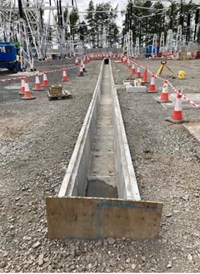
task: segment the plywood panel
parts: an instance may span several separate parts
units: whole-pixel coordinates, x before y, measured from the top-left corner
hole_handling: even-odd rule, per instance
[[[99,198],[77,197],[66,197],[62,198],[54,197],[46,197],[46,204],[48,228],[48,237],[52,239],[77,238],[95,239],[111,237],[118,238],[125,237],[135,239],[149,239],[158,236],[160,228],[160,223],[162,211],[162,203],[156,202],[147,202],[115,199]]]

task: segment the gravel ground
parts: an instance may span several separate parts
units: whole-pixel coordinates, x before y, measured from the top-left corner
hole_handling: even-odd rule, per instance
[[[68,164],[94,89],[99,71],[100,62],[92,62],[86,66],[88,71],[83,79],[78,77],[78,69],[70,69],[68,73],[70,81],[64,85],[72,94],[73,98],[68,100],[48,101],[45,92],[34,92],[36,100],[25,102],[19,99],[18,90],[6,90],[7,85],[11,86],[17,84],[12,82],[2,84],[0,92],[0,152],[1,156],[0,169],[0,203],[1,209],[0,230],[1,234],[0,243],[0,272],[174,272],[200,272],[200,238],[199,221],[200,173],[199,165],[200,143],[181,125],[172,125],[164,121],[166,116],[170,116],[172,109],[165,109],[155,101],[153,94],[127,94],[124,89],[119,90],[119,97],[132,157],[141,194],[143,200],[155,200],[162,201],[164,205],[160,237],[150,241],[134,241],[127,239],[107,239],[95,241],[74,240],[56,241],[48,240],[47,233],[44,198],[48,195],[57,194]],[[186,91],[199,92],[200,80],[198,74],[199,61],[169,61],[169,66],[175,71],[185,68],[187,75],[187,80],[182,81],[175,79],[171,80],[175,87],[184,85]],[[113,63],[113,70],[116,83],[121,84],[123,80],[130,75],[126,67],[118,63]],[[199,110],[193,109],[188,109],[183,111],[186,119],[199,118]],[[58,83],[61,77],[60,72],[48,74],[49,84]],[[146,60],[141,62],[156,71],[160,65],[160,61]],[[56,68],[62,63],[44,64],[42,69]],[[34,80],[30,78],[30,87]]]

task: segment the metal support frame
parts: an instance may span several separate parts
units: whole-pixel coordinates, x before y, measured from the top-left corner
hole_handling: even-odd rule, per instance
[[[177,31],[176,35],[175,48],[175,52],[181,51],[182,47],[182,25],[179,25]]]

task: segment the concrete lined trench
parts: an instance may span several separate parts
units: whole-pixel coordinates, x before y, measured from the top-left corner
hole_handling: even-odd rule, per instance
[[[113,115],[112,111],[113,105],[112,101],[111,84],[109,66],[107,65],[104,69],[102,83],[101,96],[97,112],[96,123],[96,127],[92,149],[91,154],[92,152],[91,162],[88,175],[88,183],[86,192],[86,196],[93,197],[100,197],[117,198],[118,194],[116,180],[115,160],[114,141],[114,124],[112,115]]]
[[[112,72],[112,68],[109,63],[109,59],[104,59],[101,64],[100,72],[93,96],[76,143],[66,174],[64,178],[59,192],[58,197],[82,196],[93,197],[118,198],[125,199],[132,199],[136,201],[140,200],[139,192],[131,159],[125,131],[118,99],[117,93],[114,87],[114,82]]]
[[[101,64],[100,72],[93,96],[77,140],[65,175],[57,197],[46,197],[46,206],[48,230],[48,238],[53,239],[78,238],[87,239],[97,239],[110,237],[119,238],[125,236],[134,239],[149,239],[157,237],[159,234],[162,211],[162,203],[157,201],[141,201],[140,195],[129,149],[117,94],[112,72],[112,67],[106,58]]]

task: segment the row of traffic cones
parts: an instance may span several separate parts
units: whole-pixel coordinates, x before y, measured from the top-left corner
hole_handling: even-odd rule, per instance
[[[135,66],[135,65],[136,64],[132,63],[131,70],[131,75],[126,79],[128,80],[132,80],[134,78],[142,78],[142,82],[144,84],[148,83],[148,73],[147,66],[145,69],[143,77],[142,77],[141,72],[139,64],[136,71]]]
[[[29,100],[34,99],[36,98],[32,96],[29,86],[27,77],[23,78],[21,78],[21,90],[20,95],[23,95],[22,99],[25,100]],[[39,76],[37,73],[35,76],[35,85],[33,89],[35,91],[42,91],[45,89],[42,87],[48,87],[49,85],[49,83],[47,78],[47,74],[44,70],[43,75],[43,81],[41,85],[40,81]],[[62,82],[70,80],[69,79],[67,75],[67,72],[65,68],[63,68],[62,74],[62,78],[61,80]]]
[[[181,99],[182,97],[182,91],[179,89],[177,93],[175,105],[172,115],[168,118],[166,118],[166,121],[169,121],[173,123],[181,123],[185,120],[183,120],[182,103]],[[143,77],[141,75],[140,68],[139,64],[136,71],[135,65],[136,64],[132,63],[131,70],[131,75],[126,79],[130,80],[134,78],[141,78],[143,84],[147,84],[148,82],[148,70],[146,66]],[[165,78],[163,85],[162,90],[160,97],[157,101],[157,102],[162,103],[167,103],[171,102],[169,99],[168,82],[167,78],[166,80]],[[153,73],[152,72],[150,84],[147,90],[148,93],[153,93],[158,92],[155,82],[155,74]],[[129,63],[126,58],[121,58],[121,63],[125,64]]]
[[[177,93],[174,109],[172,113],[171,117],[164,119],[167,121],[177,124],[182,123],[184,122],[182,108],[182,91],[180,88]],[[159,100],[157,100],[157,102],[162,103],[167,103],[171,102],[169,99],[168,84],[168,80],[165,79],[164,82]],[[155,91],[155,86],[154,75],[153,73],[152,78],[148,91],[151,92],[152,89],[154,93]]]
[[[182,97],[182,91],[180,88],[177,93],[174,109],[172,113],[171,117],[164,119],[167,121],[177,124],[182,123],[184,120],[183,121],[182,103],[181,99]],[[169,99],[168,84],[168,80],[165,79],[163,85],[161,94],[159,100],[157,100],[157,102],[162,103],[167,103],[171,102]],[[154,75],[152,75],[152,78],[150,86],[148,90],[153,90],[154,93],[155,91],[155,86]],[[151,92],[153,91],[148,91]]]

